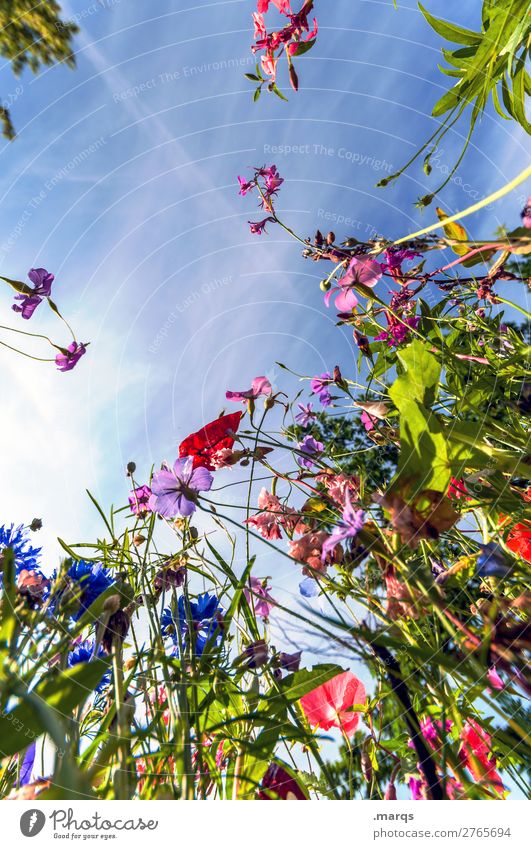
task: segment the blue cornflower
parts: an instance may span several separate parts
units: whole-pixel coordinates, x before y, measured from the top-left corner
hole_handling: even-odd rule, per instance
[[[97,598],[109,587],[113,584],[113,578],[109,570],[104,568],[101,564],[80,560],[73,562],[66,575],[69,582],[74,584],[75,596],[79,604],[79,608],[73,615],[73,620],[78,620]],[[56,594],[55,603],[59,602],[66,590],[62,589]]]
[[[513,564],[508,562],[503,551],[500,546],[493,542],[489,542],[481,547],[476,563],[477,574],[482,578],[495,577],[506,577],[511,571]]]
[[[198,596],[197,601],[185,601],[185,596],[180,596],[176,610],[164,609],[161,615],[161,622],[163,634],[171,637],[177,654],[179,643],[178,633],[180,632],[184,646],[188,648],[190,624],[192,632],[195,636],[194,651],[197,656],[201,656],[207,644],[216,648],[220,643],[222,636],[222,624],[220,620],[223,614],[223,610],[216,596],[205,593]]]
[[[0,554],[6,548],[11,548],[14,552],[16,572],[17,574],[24,569],[28,571],[38,569],[41,548],[34,548],[28,540],[28,531],[26,527],[20,524],[16,529],[13,523],[9,526],[3,525],[0,526]],[[0,584],[2,578],[0,573]]]
[[[93,659],[94,645],[94,640],[84,640],[74,645],[68,655],[67,666],[71,668],[81,663],[88,662]],[[102,677],[101,681],[95,688],[96,693],[101,693],[110,682],[111,678],[111,671],[107,670]],[[107,657],[100,647],[97,656],[99,658]]]

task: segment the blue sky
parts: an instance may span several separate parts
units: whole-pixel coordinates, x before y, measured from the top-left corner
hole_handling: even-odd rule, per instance
[[[129,459],[137,461],[140,477],[163,458],[173,459],[178,442],[221,410],[226,388],[246,388],[254,375],[268,373],[279,387],[291,391],[297,385],[274,367],[276,359],[307,375],[341,364],[345,373],[355,374],[350,334],[336,329],[317,285],[323,271],[301,258],[299,249],[277,230],[258,238],[250,235],[245,221],[255,217],[253,201],[237,197],[236,175],[254,165],[275,162],[285,179],[278,208],[296,230],[308,235],[331,220],[351,219],[349,226],[333,224],[339,237],[379,232],[395,237],[432,221],[435,211],[419,212],[413,202],[433,186],[461,143],[463,128],[447,137],[430,180],[417,168],[389,189],[375,189],[376,182],[403,162],[435,126],[428,114],[447,81],[436,69],[439,43],[411,1],[394,11],[391,0],[315,2],[322,29],[315,50],[299,61],[301,91],[286,103],[267,96],[254,106],[244,72],[253,69],[249,51],[251,0],[220,2],[113,0],[78,0],[61,5],[80,24],[75,72],[58,66],[17,81],[4,64],[0,73],[3,100],[10,96],[18,138],[14,143],[1,142],[0,273],[22,279],[31,266],[43,265],[56,274],[55,297],[83,341],[91,340],[89,352],[76,371],[64,375],[3,352],[2,361],[4,411],[0,452],[2,521],[28,522],[35,515],[45,519],[41,538],[48,558],[55,560],[58,534],[71,541],[90,538],[99,524],[84,491],[88,486],[104,505],[123,503],[128,488],[122,470]],[[527,164],[523,131],[487,114],[460,171],[464,184],[449,184],[438,202],[452,212],[501,186]],[[517,224],[525,186],[469,222],[476,235],[489,235],[501,223]],[[432,1],[431,11],[474,26],[474,4]],[[43,310],[35,318],[33,330],[57,330]],[[10,316],[11,293],[0,292],[2,311]]]
[[[396,238],[434,220],[434,209],[419,213],[413,202],[435,186],[462,143],[463,126],[446,137],[431,179],[416,168],[389,189],[375,189],[376,182],[400,166],[436,127],[429,112],[448,81],[436,70],[440,44],[411,0],[394,10],[391,0],[316,0],[321,29],[316,48],[298,62],[302,90],[286,104],[271,96],[252,104],[252,88],[242,75],[254,67],[250,49],[252,0],[156,0],[77,0],[61,5],[80,25],[75,72],[58,66],[17,81],[4,62],[0,70],[0,91],[19,133],[15,143],[0,142],[2,174],[0,213],[0,274],[24,280],[28,268],[41,265],[56,273],[55,298],[83,341],[91,341],[89,352],[76,370],[65,375],[2,351],[2,413],[0,522],[27,522],[42,516],[45,570],[54,568],[59,551],[57,535],[71,542],[91,539],[102,530],[84,489],[89,488],[104,506],[125,503],[128,488],[123,469],[130,458],[136,461],[140,478],[163,459],[173,460],[182,437],[214,418],[224,405],[225,389],[245,389],[256,374],[267,374],[278,388],[292,392],[300,387],[274,365],[277,360],[306,375],[331,369],[337,362],[351,378],[356,374],[350,333],[336,329],[334,313],[326,312],[318,285],[323,270],[301,259],[300,250],[277,229],[261,237],[250,236],[246,221],[256,217],[253,200],[238,198],[236,176],[254,165],[276,163],[285,180],[277,209],[303,236],[332,225],[338,236],[364,238],[374,231]],[[483,118],[456,181],[436,201],[451,213],[502,186],[528,163],[524,132],[489,113]],[[524,186],[468,222],[475,236],[488,236],[502,223],[516,225],[527,191]],[[426,3],[432,12],[473,27],[479,4],[434,0]],[[296,592],[297,577],[284,558],[276,564],[264,550],[264,574],[272,573],[276,591]],[[57,327],[43,308],[35,316],[32,329],[56,335]],[[8,289],[0,292],[0,309],[14,322]]]

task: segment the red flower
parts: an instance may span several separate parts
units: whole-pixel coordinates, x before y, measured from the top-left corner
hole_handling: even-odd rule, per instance
[[[531,525],[524,523],[517,523],[510,531],[506,543],[507,547],[514,553],[521,557],[526,561],[531,562]]]
[[[329,681],[313,690],[301,698],[301,705],[310,725],[319,727],[326,731],[334,726],[342,729],[346,735],[351,736],[354,732],[359,722],[359,713],[352,710],[353,705],[362,705],[366,699],[365,687],[350,670],[337,675]]]
[[[217,467],[212,464],[212,456],[221,449],[227,448],[232,449],[234,442],[234,435],[238,429],[242,415],[241,411],[230,415],[223,416],[208,424],[198,431],[189,435],[179,446],[179,457],[193,457],[193,468],[201,466],[211,471]]]
[[[491,786],[494,791],[500,794],[504,792],[504,787],[501,779],[496,770],[496,759],[491,753],[491,736],[473,719],[468,719],[464,724],[460,735],[462,743],[459,753],[463,765],[467,767],[476,781]]]

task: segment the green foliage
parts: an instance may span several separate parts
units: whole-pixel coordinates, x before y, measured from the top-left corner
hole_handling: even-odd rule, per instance
[[[61,19],[61,6],[54,0],[36,3],[31,0],[0,0],[0,54],[10,62],[13,71],[18,77],[26,67],[36,74],[41,67],[58,62],[64,62],[71,66],[75,65],[72,49],[72,38],[79,31],[76,24]],[[2,122],[4,136],[12,140],[15,136],[15,131],[10,118],[9,108],[4,104],[0,108],[0,118]]]

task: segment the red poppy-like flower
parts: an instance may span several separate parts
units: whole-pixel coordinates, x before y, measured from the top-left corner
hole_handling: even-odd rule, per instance
[[[366,692],[363,684],[350,670],[337,675],[301,698],[301,705],[310,725],[319,727],[326,731],[335,726],[342,729],[346,735],[351,736],[359,725],[359,713],[352,710],[353,705],[363,704],[366,699]]]
[[[506,545],[511,551],[525,560],[531,563],[531,525],[527,523],[518,523],[511,529],[507,538]]]
[[[234,442],[234,435],[237,431],[241,420],[242,413],[238,412],[230,415],[223,416],[209,423],[198,431],[189,435],[179,446],[179,457],[193,457],[193,468],[201,466],[211,471],[217,468],[212,461],[213,455],[225,448],[232,449]]]

